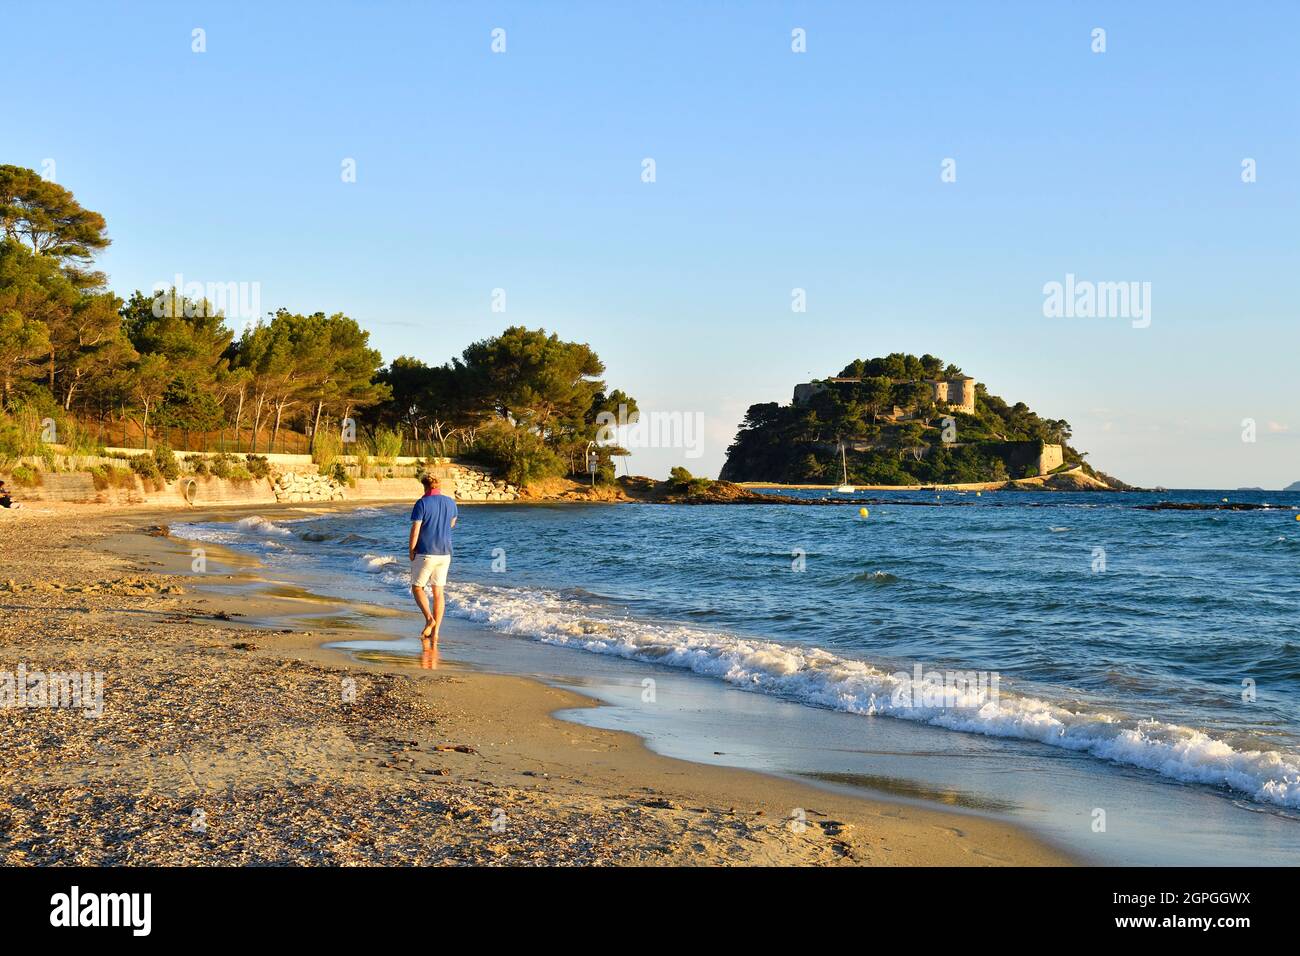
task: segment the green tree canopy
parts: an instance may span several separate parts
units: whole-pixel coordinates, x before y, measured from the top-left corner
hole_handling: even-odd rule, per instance
[[[83,271],[95,254],[109,245],[104,217],[100,214],[82,207],[70,191],[58,184],[44,179],[33,170],[13,165],[0,165],[0,225],[5,237],[27,243],[35,254],[48,256],[67,266],[71,278],[83,285],[96,285],[101,276]]]
[[[45,371],[51,393],[54,389],[56,362],[54,343],[67,324],[78,301],[78,292],[54,259],[32,252],[15,240],[7,238],[0,241],[0,312],[15,313],[26,321],[23,326],[30,329],[29,334],[42,334],[28,323],[38,323],[43,329],[43,336],[47,344]]]
[[[493,415],[517,430],[536,436],[551,454],[539,455],[533,442],[520,439],[502,440],[497,427],[493,427],[493,455],[528,455],[527,473],[565,466],[571,473],[584,468],[586,444],[598,438],[600,412],[611,412],[616,418],[621,404],[629,418],[638,413],[634,398],[620,390],[607,391],[603,364],[588,344],[567,342],[541,329],[510,327],[500,335],[474,343],[463,351],[463,362],[451,364],[453,379],[476,408],[490,410]],[[604,464],[602,474],[608,479],[614,474],[608,456],[621,450],[607,446],[600,451]],[[492,460],[494,465],[518,472],[519,468],[507,460]]]
[[[555,421],[581,419],[589,411],[597,394],[604,391],[605,383],[598,379],[605,367],[587,344],[563,342],[556,334],[547,335],[544,329],[532,330],[512,326],[500,335],[471,344],[463,353],[464,363],[477,392],[487,398],[502,417],[546,435]]]
[[[43,323],[26,317],[19,310],[0,310],[0,408],[9,404],[17,380],[30,376],[36,361],[48,353],[49,347],[48,331]]]

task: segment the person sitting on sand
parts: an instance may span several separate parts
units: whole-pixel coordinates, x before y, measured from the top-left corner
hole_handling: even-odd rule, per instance
[[[0,479],[0,507],[7,508],[13,507],[14,503],[7,489],[4,481]]]
[[[437,644],[445,606],[444,591],[452,555],[451,532],[457,521],[457,506],[452,498],[442,495],[438,478],[426,473],[420,477],[426,493],[415,504],[412,511],[409,550],[411,565],[411,591],[427,622],[421,633],[422,644],[427,648]],[[425,588],[432,586],[433,604],[431,608]]]

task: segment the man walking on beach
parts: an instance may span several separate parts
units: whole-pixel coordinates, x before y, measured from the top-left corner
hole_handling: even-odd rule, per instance
[[[445,606],[444,591],[452,555],[451,532],[457,521],[457,506],[452,498],[442,495],[438,478],[427,473],[420,477],[426,494],[415,503],[412,511],[409,550],[411,565],[411,591],[427,622],[421,633],[423,646],[428,649],[437,644]],[[433,603],[431,608],[425,587],[432,587]]]

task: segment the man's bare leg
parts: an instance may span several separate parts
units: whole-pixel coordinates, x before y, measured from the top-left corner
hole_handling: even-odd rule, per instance
[[[436,641],[437,629],[436,631],[437,621],[429,603],[428,595],[423,587],[412,585],[411,590],[417,604],[424,616],[426,624],[421,633],[422,641],[428,643],[431,639]]]
[[[432,588],[434,600],[433,608],[432,629],[432,641],[436,645],[439,639],[440,627],[444,616],[445,606],[444,587],[433,584]]]

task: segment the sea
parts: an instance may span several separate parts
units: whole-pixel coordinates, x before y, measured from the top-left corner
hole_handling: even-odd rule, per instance
[[[608,705],[563,713],[564,718],[639,733],[653,749],[673,756],[803,779],[822,787],[1012,819],[1086,860],[1116,863],[1300,864],[1300,493],[1244,491],[908,493],[844,496],[806,489],[795,494],[832,503],[813,505],[499,504],[461,507],[449,586],[444,652],[484,669],[525,674],[586,693]],[[256,555],[264,578],[352,602],[411,612],[395,622],[397,642],[345,642],[343,650],[418,656],[420,622],[410,598],[406,553],[409,505],[304,514],[269,514],[173,526],[173,534]],[[1211,505],[1203,510],[1144,510],[1160,501]],[[1268,506],[1250,510],[1223,510],[1225,502]]]

